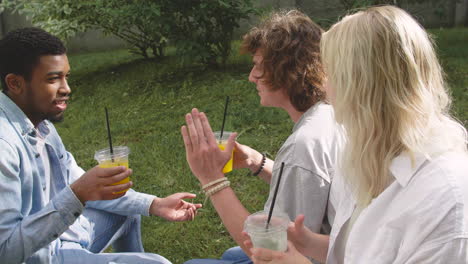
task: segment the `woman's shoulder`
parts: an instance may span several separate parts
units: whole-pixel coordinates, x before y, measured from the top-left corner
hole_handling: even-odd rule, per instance
[[[459,234],[468,231],[468,155],[465,153],[459,153],[452,152],[442,154],[436,157],[426,159],[423,165],[419,167],[405,188],[410,195],[404,195],[407,207],[414,207],[414,212],[423,211],[427,211],[427,216],[433,217],[438,214],[445,215],[444,222],[458,223],[462,225],[447,225],[446,233]],[[423,213],[420,212],[418,217],[422,217]]]

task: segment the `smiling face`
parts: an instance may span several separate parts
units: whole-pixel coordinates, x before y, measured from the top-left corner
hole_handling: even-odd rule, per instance
[[[22,109],[32,122],[35,125],[46,119],[55,122],[62,121],[69,97],[71,91],[67,81],[70,72],[70,68],[67,56],[64,54],[62,55],[49,55],[41,56],[37,64],[33,70],[29,81],[24,81],[25,88],[23,93],[20,96],[23,103]]]
[[[269,86],[264,78],[263,57],[260,50],[257,50],[253,56],[253,66],[249,75],[249,81],[256,84],[256,88],[260,97],[260,103],[262,106],[275,107],[281,107],[289,100],[287,96],[284,91],[280,89],[273,91],[271,87]]]

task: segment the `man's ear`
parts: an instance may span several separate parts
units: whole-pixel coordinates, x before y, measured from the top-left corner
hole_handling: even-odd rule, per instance
[[[23,76],[11,73],[5,76],[5,82],[8,88],[7,90],[13,94],[18,95],[22,94],[24,91],[26,84],[24,77],[21,77]]]

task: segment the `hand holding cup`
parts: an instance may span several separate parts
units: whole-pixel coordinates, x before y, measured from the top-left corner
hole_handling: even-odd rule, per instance
[[[131,181],[121,184],[118,183],[131,175],[132,171],[123,166],[104,168],[97,166],[88,171],[73,183],[70,186],[77,197],[83,204],[87,201],[96,200],[109,200],[118,198],[125,195],[125,191],[129,189],[132,185]],[[116,184],[118,185],[111,185]]]

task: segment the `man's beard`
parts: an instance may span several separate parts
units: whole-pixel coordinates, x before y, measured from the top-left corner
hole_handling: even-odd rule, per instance
[[[46,119],[53,123],[58,123],[63,121],[64,119],[64,112],[61,112],[61,113],[54,115],[50,115],[46,116]]]

